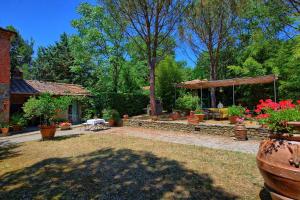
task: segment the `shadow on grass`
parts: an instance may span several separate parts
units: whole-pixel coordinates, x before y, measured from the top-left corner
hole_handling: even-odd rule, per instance
[[[164,158],[160,158],[148,152],[134,151],[127,149],[101,149],[101,150],[85,155],[72,158],[49,158],[24,169],[7,173],[0,177],[1,182],[0,186],[2,190],[0,193],[0,199],[50,199],[54,198],[69,199],[157,199],[163,198],[174,199],[236,199],[237,196],[227,193],[221,188],[213,186],[213,181],[208,174],[200,174],[186,168],[178,162]]]
[[[11,144],[7,142],[4,141],[0,141],[0,164],[3,160],[20,155],[20,152],[15,150],[17,149],[16,148],[20,145],[16,144]]]
[[[59,141],[69,139],[78,137],[84,134],[72,134],[74,135],[69,135],[59,136],[55,136],[53,140],[52,138],[52,141]]]

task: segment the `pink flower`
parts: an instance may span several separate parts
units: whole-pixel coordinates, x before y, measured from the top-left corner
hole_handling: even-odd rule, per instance
[[[246,108],[245,113],[250,113],[250,111],[251,110],[247,109]]]

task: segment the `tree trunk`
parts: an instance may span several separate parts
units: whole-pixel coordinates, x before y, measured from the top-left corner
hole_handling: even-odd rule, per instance
[[[210,80],[216,80],[217,78],[216,66],[214,60],[211,60],[211,67]],[[212,108],[216,108],[216,88],[211,88],[210,90],[211,102],[211,106]]]
[[[153,60],[149,63],[150,71],[150,100],[151,114],[152,116],[156,115],[156,109],[155,92],[155,62],[153,62]]]

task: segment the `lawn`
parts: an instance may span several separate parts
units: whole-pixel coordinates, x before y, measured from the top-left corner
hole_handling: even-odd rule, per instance
[[[257,169],[255,161],[255,155],[203,148],[193,146],[168,143],[110,134],[92,134],[69,137],[62,137],[53,141],[37,142],[30,142],[0,150],[0,199],[135,199],[240,199],[257,199],[261,197],[268,200],[263,189],[263,181]]]

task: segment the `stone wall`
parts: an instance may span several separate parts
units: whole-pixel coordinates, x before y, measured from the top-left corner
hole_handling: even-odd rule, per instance
[[[143,120],[133,119],[129,119],[124,121],[124,126],[138,127],[158,129],[161,130],[168,130],[177,131],[188,132],[196,134],[204,134],[215,135],[226,136],[230,137],[234,136],[234,125],[226,125],[214,124],[200,123],[199,125],[195,125],[183,123],[181,123],[173,121],[157,121]],[[247,128],[248,139],[259,139],[266,138],[268,135],[268,131],[267,129],[263,129],[257,126],[253,126],[249,127],[245,127]]]

